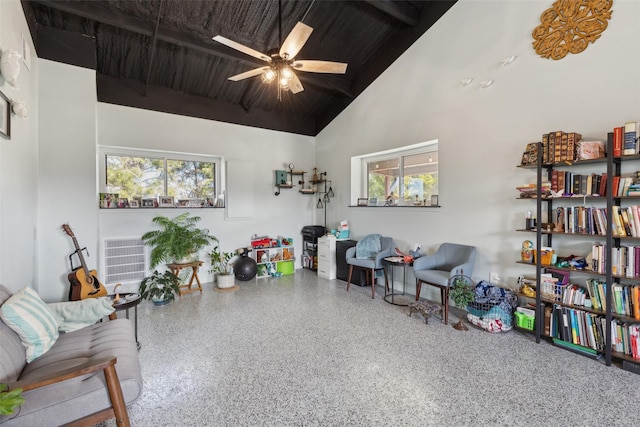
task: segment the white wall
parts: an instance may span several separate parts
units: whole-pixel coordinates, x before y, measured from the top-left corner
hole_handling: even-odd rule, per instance
[[[428,31],[316,138],[318,163],[333,177],[337,196],[329,212],[332,223],[348,218],[355,238],[374,232],[392,236],[401,249],[408,249],[415,243],[421,243],[424,251],[431,253],[444,241],[475,245],[479,251],[473,278],[489,280],[489,272],[497,272],[512,285],[519,274],[532,274],[534,270],[515,265],[523,239],[535,237],[513,231],[523,226],[525,212],[535,208],[534,202],[517,200],[516,185],[534,181],[535,173],[517,168],[527,142],[539,141],[543,133],[556,130],[575,131],[587,137],[606,139],[607,132],[627,121],[640,121],[640,84],[637,77],[640,66],[640,1],[616,0],[607,31],[582,53],[556,61],[541,58],[533,51],[531,33],[539,23],[539,15],[551,5],[551,1],[461,0]],[[391,208],[352,208],[348,207],[350,157],[425,141],[439,139],[440,181],[440,209]],[[500,67],[500,60],[515,54],[518,59],[508,67]],[[496,82],[487,89],[480,89],[479,81],[492,78]],[[475,78],[473,84],[461,88],[458,81],[467,77]]]
[[[11,116],[11,141],[0,137],[0,243],[0,282],[14,291],[30,284],[37,288],[36,273],[36,227],[38,160],[37,154],[38,140],[38,112],[37,108],[38,96],[38,64],[35,57],[35,51],[22,9],[19,1],[0,1],[0,51],[14,50],[22,54],[22,34],[26,38],[31,54],[31,70],[27,69],[22,61],[17,89],[10,85],[0,76],[0,90],[9,98],[24,102],[28,111],[28,118],[22,119],[15,116]]]
[[[201,217],[200,225],[208,229],[219,239],[222,250],[231,251],[250,244],[250,238],[252,234],[293,237],[297,257],[296,265],[299,269],[302,249],[300,232],[303,226],[315,223],[315,200],[313,196],[301,194],[295,189],[283,189],[278,197],[274,196],[275,169],[284,169],[289,162],[293,162],[299,169],[310,171],[314,166],[314,139],[309,137],[212,121],[100,103],[98,107],[98,144],[103,145],[183,152],[222,156],[227,160],[250,162],[253,166],[252,186],[254,191],[241,196],[253,199],[254,210],[252,219],[226,219],[224,209],[193,209],[192,213]],[[183,209],[140,209],[136,210],[99,210],[100,238],[138,237],[152,228],[151,219],[157,215],[173,216],[183,213]],[[204,268],[200,276],[206,280],[212,280]]]
[[[39,100],[39,131],[38,232],[38,292],[45,301],[59,301],[68,299],[69,284],[66,277],[69,272],[68,255],[75,250],[72,241],[60,228],[63,223],[69,224],[81,248],[86,246],[91,257],[86,259],[89,269],[96,268],[98,232],[97,228],[96,157],[96,108],[95,71],[46,60],[39,60],[40,69]]]

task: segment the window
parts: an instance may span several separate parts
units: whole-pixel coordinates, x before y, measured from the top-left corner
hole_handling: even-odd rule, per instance
[[[215,157],[181,155],[177,153],[139,152],[129,152],[123,149],[104,149],[100,151],[104,160],[101,165],[101,184],[105,192],[116,193],[123,198],[155,198],[159,196],[172,196],[177,199],[199,199],[215,196],[219,189],[219,169],[220,159]]]
[[[361,193],[355,197],[366,197],[370,199],[377,199],[378,204],[384,204],[385,200],[392,198],[394,204],[401,204],[408,205],[417,202],[430,201],[432,196],[438,195],[438,149],[437,140],[379,153],[374,153],[352,158],[352,184],[357,174],[361,170]],[[352,190],[352,199],[354,195]]]

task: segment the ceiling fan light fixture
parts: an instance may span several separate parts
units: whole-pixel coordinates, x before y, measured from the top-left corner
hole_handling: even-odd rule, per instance
[[[265,83],[271,83],[274,79],[276,75],[276,74],[273,69],[269,68],[271,69],[266,70],[262,75],[262,81]]]
[[[283,67],[282,70],[281,75],[288,80],[291,80],[293,77],[293,73],[290,67],[286,66],[287,67]]]
[[[289,89],[289,84],[290,80],[283,76],[282,76],[279,81],[279,84],[282,89],[287,90]]]

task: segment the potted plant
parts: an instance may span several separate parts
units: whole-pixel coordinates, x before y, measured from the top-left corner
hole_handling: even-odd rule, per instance
[[[190,213],[186,212],[173,218],[169,218],[165,216],[156,216],[152,221],[160,227],[160,229],[146,232],[141,239],[148,245],[153,247],[150,256],[150,266],[152,269],[162,263],[174,263],[193,262],[199,251],[213,242],[217,242],[217,238],[210,235],[208,230],[199,228],[195,225],[202,219],[197,216],[190,216]]]
[[[209,254],[211,261],[211,268],[209,271],[216,274],[217,287],[222,289],[234,287],[235,282],[235,278],[233,274],[233,268],[230,260],[234,257],[234,254],[230,252],[221,252],[217,244]]]
[[[145,277],[142,281],[139,289],[142,298],[151,300],[154,304],[159,305],[167,304],[175,299],[175,295],[179,292],[180,279],[168,270],[161,275],[156,269],[151,276]]]
[[[472,280],[466,276],[462,275],[456,275],[451,278],[451,283],[449,293],[450,296],[453,300],[456,306],[460,308],[465,309],[469,303],[473,301],[475,297],[475,292],[472,284]],[[459,321],[452,326],[458,330],[468,330],[461,317]]]
[[[22,389],[18,388],[11,390],[7,390],[8,386],[5,384],[0,383],[0,415],[9,415],[13,413],[16,408],[23,404],[25,400],[22,396]]]

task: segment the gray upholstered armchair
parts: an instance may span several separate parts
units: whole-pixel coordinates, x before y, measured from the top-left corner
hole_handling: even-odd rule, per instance
[[[348,249],[345,255],[349,270],[347,284],[347,292],[350,286],[353,268],[364,270],[366,275],[366,282],[371,284],[372,290],[372,299],[375,298],[375,271],[384,270],[382,263],[383,258],[387,257],[392,255],[394,248],[394,242],[392,238],[388,237],[379,237],[380,250],[375,253],[371,253],[365,258],[357,256],[362,247],[365,242],[375,241],[377,235],[368,235],[359,241],[357,245]],[[362,246],[359,249],[358,245]]]
[[[416,302],[420,297],[421,287],[423,283],[434,286],[440,289],[443,309],[443,320],[446,325],[448,322],[448,308],[449,278],[457,274],[462,274],[471,277],[475,259],[476,247],[450,243],[443,243],[438,249],[435,254],[418,258],[414,262],[413,268],[416,279]]]

